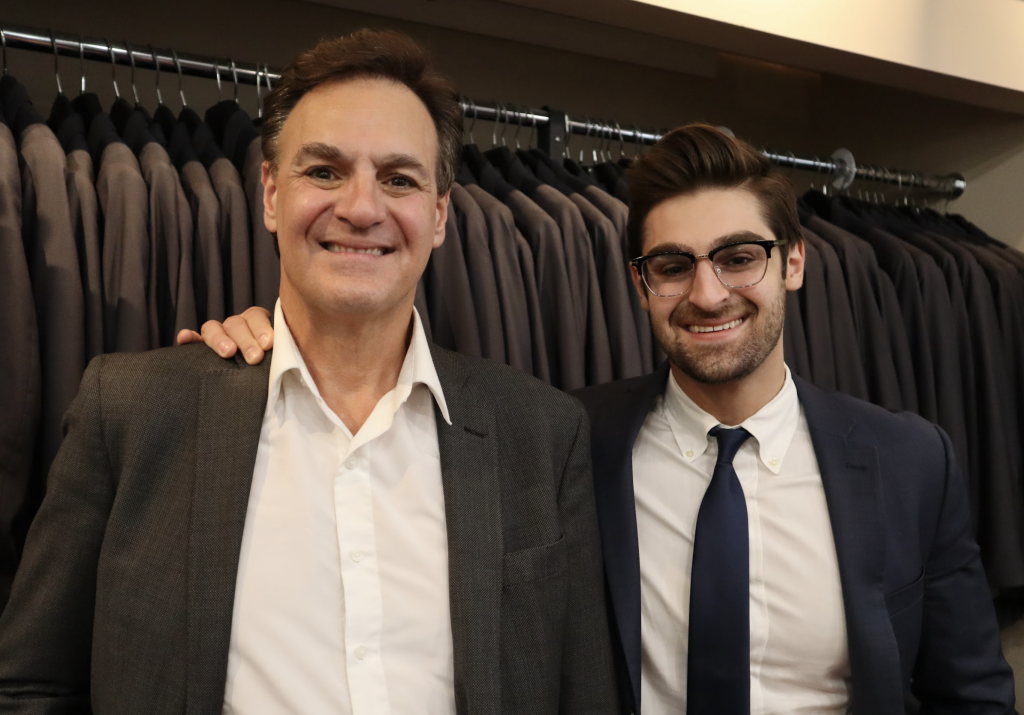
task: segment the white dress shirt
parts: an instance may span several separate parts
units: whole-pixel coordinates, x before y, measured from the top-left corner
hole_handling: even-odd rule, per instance
[[[795,385],[787,367],[785,383],[778,395],[742,425],[752,436],[740,449],[733,463],[746,498],[750,561],[751,715],[843,713],[847,711],[849,674],[846,625],[836,552],[819,468]],[[666,390],[646,419],[634,445],[632,457],[640,559],[642,668],[641,701],[643,715],[666,715],[686,712],[689,582],[697,514],[717,461],[717,441],[706,433],[720,423],[686,396],[670,373]]]
[[[292,338],[279,302],[275,312],[275,347],[271,359],[268,402],[262,426],[241,548],[234,605],[223,712],[241,715],[385,715],[390,714],[455,715],[446,526],[434,402],[450,425],[446,404],[418,313],[414,312],[412,338],[395,388],[382,397],[361,429],[354,436],[322,399]]]

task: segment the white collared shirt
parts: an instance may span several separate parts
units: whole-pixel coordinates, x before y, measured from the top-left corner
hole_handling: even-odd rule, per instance
[[[355,436],[323,401],[294,341],[278,301],[275,313],[275,347],[271,359],[268,401],[261,432],[241,548],[234,605],[223,712],[241,715],[377,715],[398,714],[454,715],[454,677],[449,595],[447,535],[434,403],[450,425],[446,403],[418,314],[414,310],[412,337],[395,388],[383,396]]]
[[[753,436],[740,449],[733,462],[746,499],[750,549],[751,715],[846,713],[849,700],[849,666],[846,628],[837,557],[819,468],[795,385],[787,368],[784,386],[776,397],[741,425]],[[633,447],[633,469],[641,574],[641,703],[643,715],[685,714],[687,675],[689,583],[697,513],[717,461],[717,441],[706,433],[720,423],[690,400],[670,374],[665,392],[647,418]]]

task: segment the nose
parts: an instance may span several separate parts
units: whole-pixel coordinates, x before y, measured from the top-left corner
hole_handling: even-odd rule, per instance
[[[339,188],[334,209],[334,217],[348,223],[357,229],[364,230],[384,221],[386,215],[383,192],[374,173],[357,171]]]
[[[720,280],[711,261],[704,259],[699,259],[696,263],[692,286],[687,298],[691,304],[707,312],[712,312],[730,297],[729,289]]]

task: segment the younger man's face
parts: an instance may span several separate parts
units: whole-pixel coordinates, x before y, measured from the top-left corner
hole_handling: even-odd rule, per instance
[[[703,258],[697,260],[691,288],[684,296],[658,297],[649,293],[634,268],[634,282],[649,313],[655,337],[675,366],[696,382],[707,384],[723,384],[743,379],[753,373],[775,349],[780,350],[787,291],[798,289],[802,284],[804,252],[802,242],[790,246],[784,278],[779,247],[772,249],[764,277],[758,284],[745,288],[730,288],[720,281],[711,262]],[[746,189],[708,189],[666,200],[650,211],[645,223],[644,255],[672,251],[685,251],[696,255],[705,254],[717,246],[747,240],[776,240],[775,236],[762,217],[759,199]],[[737,323],[725,329],[708,332],[708,327],[717,327]]]

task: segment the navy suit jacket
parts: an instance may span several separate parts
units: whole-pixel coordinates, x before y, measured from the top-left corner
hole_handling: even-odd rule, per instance
[[[1014,704],[1014,675],[1003,657],[993,604],[971,528],[968,501],[949,438],[941,429],[911,413],[894,413],[843,394],[827,393],[794,376],[821,472],[838,559],[845,610],[852,681],[851,700],[854,712],[870,715],[897,715],[920,708],[921,713],[1012,713]],[[632,467],[632,447],[645,420],[668,380],[668,363],[650,375],[585,389],[574,393],[586,404],[591,420],[594,479],[623,713],[640,712],[641,626],[640,569]]]

